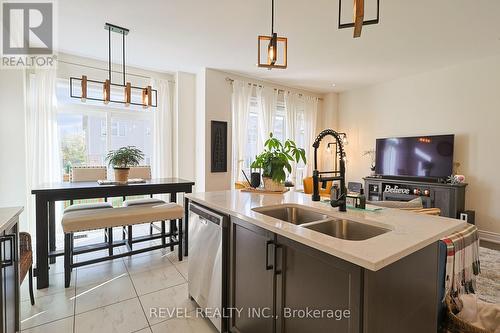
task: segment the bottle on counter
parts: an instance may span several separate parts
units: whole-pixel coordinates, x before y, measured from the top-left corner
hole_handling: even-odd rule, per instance
[[[339,188],[337,184],[333,184],[333,186],[331,188],[330,196],[330,200],[337,200],[339,192]]]
[[[366,209],[366,197],[364,193],[364,189],[361,188],[360,191],[357,202],[358,202],[357,207],[355,208]]]

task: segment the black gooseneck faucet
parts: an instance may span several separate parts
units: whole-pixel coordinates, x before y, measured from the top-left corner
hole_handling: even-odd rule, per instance
[[[330,201],[332,207],[339,207],[339,211],[346,212],[346,205],[347,191],[345,181],[345,154],[342,140],[338,132],[331,129],[325,129],[316,138],[312,146],[314,147],[314,159],[313,182],[313,188],[312,201],[320,201],[319,188],[319,182],[334,181],[340,181],[340,195]],[[335,138],[337,145],[337,149],[335,158],[339,158],[339,170],[319,172],[317,168],[317,149],[319,148],[321,140],[328,135],[332,136]],[[333,176],[327,177],[322,177],[321,174],[333,174]]]

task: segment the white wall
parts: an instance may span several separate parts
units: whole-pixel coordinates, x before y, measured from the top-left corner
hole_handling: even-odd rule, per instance
[[[24,70],[0,70],[0,207],[13,206],[26,206],[26,200],[25,145],[25,99],[24,95],[25,75]],[[26,223],[25,214],[21,214],[21,226],[24,231],[27,228]]]
[[[374,148],[375,139],[382,137],[455,133],[456,137],[455,148],[455,161],[462,163],[458,171],[467,177],[468,186],[466,200],[466,208],[476,210],[476,219],[479,229],[492,232],[500,233],[500,213],[498,209],[500,196],[500,179],[498,175],[500,163],[500,57],[479,60],[444,69],[339,94],[339,128],[348,133],[349,141],[347,148],[347,168],[349,180],[359,181],[369,173],[369,158],[361,156],[362,152]]]
[[[214,191],[231,189],[231,162],[232,158],[231,149],[232,146],[231,133],[232,124],[231,119],[231,105],[232,87],[225,79],[229,74],[210,69],[206,69],[205,74],[205,161],[204,159],[206,173],[205,178],[205,191]],[[227,172],[211,173],[211,120],[220,121],[226,121],[228,124],[228,136]]]
[[[195,147],[196,151],[195,159],[196,163],[195,168],[195,192],[204,192],[205,190],[206,169],[205,162],[206,159],[205,154],[206,148],[205,150],[206,139],[205,134],[206,130],[205,117],[206,119],[205,104],[205,96],[206,76],[205,69],[201,69],[196,75],[196,93],[195,97],[196,103],[196,112],[194,128],[195,134]],[[183,130],[189,130],[188,128]]]
[[[174,176],[189,180],[195,180],[196,175],[195,166],[196,161],[195,156],[196,151],[194,142],[196,138],[194,128],[196,116],[196,75],[179,71],[176,75],[176,93],[175,91],[176,101],[174,123],[174,161],[178,161],[174,165]]]
[[[339,98],[338,94],[333,92],[323,95],[323,107],[318,118],[317,125],[317,133],[319,133],[323,130],[329,128],[338,131],[339,115]],[[328,143],[336,141],[331,137],[327,137],[321,142],[321,146],[318,150],[318,166],[319,170],[330,171],[334,169],[334,154],[326,151]]]

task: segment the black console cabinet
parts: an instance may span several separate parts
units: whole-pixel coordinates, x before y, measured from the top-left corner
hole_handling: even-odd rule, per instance
[[[464,183],[455,185],[449,184],[427,182],[415,180],[409,180],[389,179],[373,177],[365,177],[365,190],[368,200],[373,201],[389,200],[398,201],[407,201],[421,197],[425,208],[439,208],[441,211],[441,216],[453,218],[458,218],[460,213],[465,210],[465,192],[467,184]]]
[[[437,311],[439,302],[438,263],[438,242],[434,243],[375,272],[320,251],[231,216],[230,247],[230,293],[229,308],[242,310],[238,316],[235,311],[229,320],[229,333],[302,333],[306,332],[323,333],[419,333],[436,332],[438,325]],[[343,316],[333,318],[324,311],[342,312]],[[317,317],[306,315],[308,309],[321,312]]]

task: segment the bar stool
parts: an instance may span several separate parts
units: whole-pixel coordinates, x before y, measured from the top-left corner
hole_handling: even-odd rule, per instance
[[[129,207],[143,205],[154,205],[167,203],[163,200],[155,198],[151,195],[149,198],[133,199],[128,200],[124,197],[123,207]],[[135,179],[135,178],[147,180],[151,180],[152,178],[151,166],[138,166],[130,168],[129,179]],[[161,232],[165,233],[165,221],[159,221],[162,223],[159,229],[154,223],[150,223],[149,230],[151,236],[153,233],[153,228]],[[174,235],[176,227],[176,221],[171,219],[170,224],[170,228],[169,232],[171,242]],[[132,225],[127,227],[128,238],[130,239],[132,236]],[[123,233],[123,237],[125,237],[125,227]],[[172,252],[174,249],[172,245],[170,248]],[[130,243],[129,246],[133,246]]]

